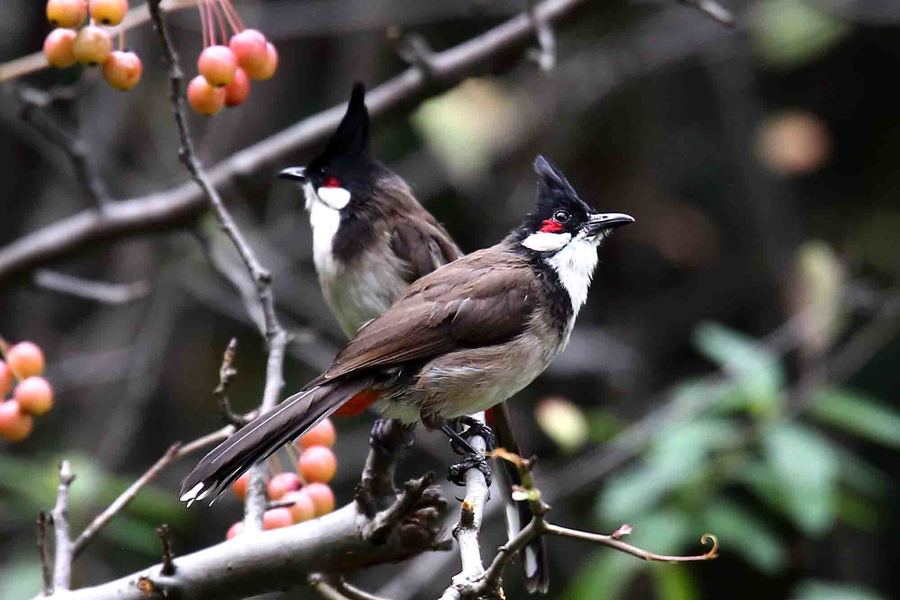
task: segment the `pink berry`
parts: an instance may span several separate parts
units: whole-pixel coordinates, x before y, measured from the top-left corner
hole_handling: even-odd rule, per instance
[[[251,72],[262,69],[268,60],[268,54],[267,41],[265,37],[261,32],[251,29],[247,29],[232,36],[229,42],[229,46],[236,56],[237,64],[245,70],[252,77]]]
[[[44,41],[43,50],[45,56],[50,65],[57,68],[66,68],[74,65],[77,61],[74,54],[74,43],[77,34],[74,30],[61,28],[57,28],[50,32]]]
[[[115,89],[123,91],[127,91],[133,89],[139,82],[141,78],[143,68],[141,60],[134,52],[126,51],[113,51],[103,65],[103,75],[108,84]]]
[[[206,79],[210,84],[217,87],[224,86],[231,82],[234,78],[237,67],[237,60],[234,53],[229,47],[222,45],[214,45],[204,49],[198,58],[197,64],[198,70]]]
[[[225,102],[226,106],[231,107],[237,106],[243,103],[249,95],[251,89],[249,78],[246,73],[241,67],[236,68],[233,80],[225,86],[226,97]]]
[[[324,446],[311,446],[303,450],[299,460],[299,470],[305,481],[310,482],[317,482],[328,483],[334,476],[337,469],[337,460],[331,449]]]
[[[8,392],[12,389],[15,378],[14,374],[7,364],[2,360],[0,360],[0,398],[4,398]]]
[[[78,31],[73,47],[73,52],[76,59],[81,63],[87,65],[100,65],[104,63],[112,52],[112,41],[107,31],[98,26],[90,25]]]
[[[53,391],[51,386],[47,380],[42,377],[33,376],[25,379],[16,386],[14,393],[14,399],[18,402],[22,412],[30,415],[39,416],[44,414],[52,408],[53,402]]]
[[[44,355],[40,347],[32,342],[24,341],[13,345],[6,353],[6,362],[17,378],[22,379],[32,376],[37,376],[43,373],[45,366],[45,360]]]
[[[327,418],[319,423],[298,439],[297,444],[302,450],[312,446],[318,446],[333,447],[336,440],[336,429],[331,419]]]
[[[117,25],[122,22],[128,10],[128,0],[90,0],[90,12],[92,17],[95,21],[104,25]]]
[[[24,440],[31,432],[33,425],[33,420],[31,416],[22,412],[18,402],[15,400],[8,400],[0,404],[0,436],[12,442],[18,442]]]
[[[271,78],[274,74],[277,68],[278,62],[278,54],[273,44],[267,42],[267,57],[264,63],[257,67],[253,67],[247,71],[249,76],[255,80],[266,80]]]
[[[306,493],[313,502],[315,509],[315,514],[317,517],[332,512],[335,506],[335,497],[333,492],[327,484],[319,483],[312,483],[304,487],[302,491]]]
[[[87,0],[48,0],[46,7],[46,15],[50,23],[61,28],[75,28],[82,24],[85,20],[88,12],[88,7]]]
[[[233,482],[231,488],[233,492],[239,500],[243,501],[246,497],[250,477],[250,473],[246,472]]]
[[[293,504],[286,507],[290,512],[292,517],[293,523],[298,523],[316,518],[316,508],[312,499],[303,488],[301,490],[290,492],[284,495],[281,500],[285,502],[293,502]]]
[[[263,529],[267,530],[285,527],[292,525],[293,521],[290,511],[286,508],[275,508],[265,511],[263,518]]]
[[[270,500],[280,500],[289,492],[295,491],[300,489],[302,483],[297,473],[287,472],[277,474],[270,479],[267,488],[268,496]]]
[[[187,94],[188,102],[196,113],[203,115],[213,115],[219,112],[224,106],[226,94],[224,88],[212,86],[202,75],[198,75],[191,80],[187,89]]]

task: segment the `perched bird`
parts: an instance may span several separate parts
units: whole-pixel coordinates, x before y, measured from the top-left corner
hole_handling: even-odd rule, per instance
[[[600,214],[580,198],[562,173],[539,156],[534,163],[539,182],[535,210],[499,244],[459,258],[414,282],[390,309],[361,328],[321,375],[269,413],[262,414],[206,455],[183,481],[181,500],[191,502],[219,494],[246,470],[345,405],[374,405],[388,417],[449,431],[447,421],[490,408],[512,396],[536,378],[566,345],[577,315],[585,301],[597,259],[597,247],[616,228],[635,220],[622,213]]]
[[[313,233],[314,261],[326,301],[347,336],[352,338],[361,326],[385,312],[415,280],[460,257],[462,253],[443,226],[416,200],[410,188],[402,178],[373,157],[369,147],[369,120],[363,83],[356,83],[353,88],[345,115],[322,152],[304,167],[289,167],[278,176],[301,183]],[[511,487],[522,484],[520,474],[514,466],[501,460],[501,483],[507,505],[507,519],[511,536],[527,524],[532,516],[528,502],[511,500]],[[543,539],[539,538],[526,548],[524,563],[526,586],[530,591],[545,591],[548,584],[547,556]],[[519,455],[522,451],[514,435],[509,412],[504,402],[488,411],[487,418],[499,446]],[[360,410],[354,402],[335,411],[339,414],[353,414]],[[372,437],[376,439],[381,431],[377,423]]]

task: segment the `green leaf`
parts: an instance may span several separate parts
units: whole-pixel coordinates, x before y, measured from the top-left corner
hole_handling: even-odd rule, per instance
[[[740,505],[724,499],[719,499],[707,509],[702,519],[705,528],[716,535],[725,551],[740,553],[751,565],[768,574],[775,573],[784,567],[787,558],[786,553],[778,537],[765,522]]]
[[[656,592],[656,597],[661,600],[696,600],[700,597],[697,585],[689,570],[683,568],[683,565],[657,564],[650,571],[652,575]]]
[[[771,475],[771,493],[766,494],[768,500],[790,517],[799,528],[810,534],[822,533],[832,525],[836,500],[836,484],[839,468],[837,455],[831,442],[814,431],[794,423],[782,423],[765,431],[762,437],[763,449]]]
[[[864,395],[841,389],[827,389],[816,393],[811,408],[811,413],[816,419],[837,429],[843,430],[894,449],[900,448],[900,412],[890,406],[876,402]]]
[[[850,27],[844,22],[816,8],[814,4],[798,0],[767,0],[760,3],[753,14],[754,26],[752,30],[764,57],[768,62],[781,67],[793,67],[800,66],[822,55],[851,31]]]
[[[10,547],[9,561],[0,568],[0,598],[7,600],[23,600],[33,598],[40,592],[42,584],[42,575],[41,566],[37,558],[37,552],[31,547],[22,547],[15,550]],[[31,556],[35,559],[22,559],[21,556]]]
[[[624,599],[628,588],[628,583],[636,574],[642,566],[640,562],[618,552],[610,552],[605,549],[595,552],[587,562],[580,570],[579,574],[569,586],[561,598],[565,600],[593,600],[600,598],[607,600],[615,600]]]
[[[885,597],[861,586],[815,580],[808,580],[798,585],[789,600],[885,600]]]
[[[717,324],[707,323],[698,327],[694,333],[694,342],[699,351],[709,359],[717,364],[735,380],[737,391],[742,394],[748,407],[759,413],[770,416],[779,410],[781,389],[784,383],[784,374],[780,363],[775,355],[766,349],[754,339]],[[729,402],[734,403],[736,399],[732,398]]]

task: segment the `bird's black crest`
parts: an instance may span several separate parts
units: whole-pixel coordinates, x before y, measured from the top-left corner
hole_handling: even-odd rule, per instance
[[[330,139],[318,160],[325,163],[342,156],[349,156],[363,154],[368,151],[369,143],[369,115],[365,103],[366,88],[362,82],[356,82],[353,87],[351,97],[345,114],[337,129]]]
[[[518,234],[523,237],[539,229],[544,221],[551,218],[555,211],[562,209],[569,211],[573,217],[567,225],[567,229],[574,229],[591,214],[596,213],[595,209],[580,199],[577,193],[562,172],[541,155],[538,155],[534,162],[534,169],[538,177],[536,201],[534,210],[527,216]]]

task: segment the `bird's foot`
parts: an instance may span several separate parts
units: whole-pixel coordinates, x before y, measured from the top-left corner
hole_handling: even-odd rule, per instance
[[[380,418],[375,421],[369,434],[369,444],[372,449],[385,457],[389,457],[399,450],[411,448],[415,442],[415,434],[414,427],[405,425],[399,421]]]
[[[463,425],[467,427],[459,433],[459,437],[467,441],[472,437],[479,436],[484,440],[487,451],[492,451],[496,446],[495,436],[491,428],[481,421],[469,416],[461,416],[456,421],[458,426]],[[450,441],[451,447],[457,454],[464,455],[471,454],[471,445],[460,446],[455,439],[451,437]]]
[[[492,472],[485,456],[479,453],[466,455],[462,460],[451,465],[448,469],[448,480],[452,483],[461,486],[465,486],[465,475],[467,471],[473,468],[477,468],[484,475],[487,487],[490,487],[492,480]]]

